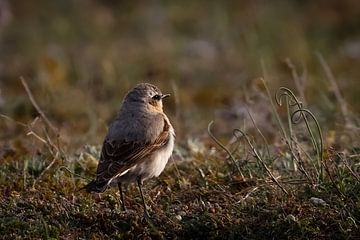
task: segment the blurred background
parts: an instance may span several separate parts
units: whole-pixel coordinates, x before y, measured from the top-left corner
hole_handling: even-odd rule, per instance
[[[165,109],[176,126],[179,141],[192,137],[200,138],[206,135],[207,124],[215,118],[217,134],[228,134],[233,127],[242,127],[249,107],[260,128],[267,134],[272,134],[271,109],[261,80],[264,76],[273,95],[279,86],[290,87],[318,116],[327,129],[337,128],[339,105],[317,54],[321,54],[333,73],[350,112],[358,113],[360,109],[360,2],[356,0],[280,1],[153,1],[72,0],[55,1],[39,0],[30,1],[10,0],[0,0],[0,113],[23,123],[29,123],[38,115],[31,103],[20,81],[20,75],[25,78],[36,100],[49,119],[59,128],[62,139],[74,148],[87,144],[100,144],[107,130],[107,126],[118,109],[125,93],[138,82],[149,82],[157,85],[165,92],[173,95],[165,105]],[[4,117],[0,122],[0,138],[3,143],[15,139],[24,139],[24,128]],[[299,85],[293,80],[297,75]]]

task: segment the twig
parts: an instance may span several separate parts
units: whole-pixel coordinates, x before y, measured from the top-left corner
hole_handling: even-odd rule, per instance
[[[47,144],[47,141],[31,130],[25,135],[30,136],[31,135],[38,139],[40,141],[44,143],[45,144]]]
[[[20,77],[22,83],[32,104],[35,108],[36,110],[44,120],[49,127],[53,130],[56,135],[58,135],[58,129],[55,127],[53,125],[46,116],[39,106],[35,100],[27,83],[24,77]]]
[[[44,174],[55,164],[56,160],[58,160],[60,155],[64,155],[65,156],[61,150],[60,146],[59,137],[59,133],[58,129],[54,126],[46,116],[37,103],[24,77],[20,77],[20,79],[29,98],[32,104],[40,116],[44,121],[47,126],[51,129],[56,136],[57,142],[57,146],[53,143],[48,134],[46,128],[45,129],[45,135],[46,139],[45,139],[37,134],[33,131],[30,125],[28,125],[29,131],[26,135],[32,135],[44,143],[48,146],[49,150],[53,157],[53,159],[50,164],[46,167],[34,181],[33,183],[33,187],[34,187],[39,179],[41,179]]]
[[[237,204],[238,204],[246,200],[250,195],[256,191],[259,187],[256,186],[250,190],[244,197],[241,197],[241,200],[240,200],[234,203]]]
[[[1,117],[7,120],[15,123],[23,127],[27,127],[28,125],[24,123],[17,121],[6,115],[2,114],[0,114],[0,118]]]
[[[42,178],[47,171],[53,166],[58,158],[57,154],[58,155],[57,153],[56,155],[51,162],[40,174],[34,181],[32,187],[34,188],[38,180]]]

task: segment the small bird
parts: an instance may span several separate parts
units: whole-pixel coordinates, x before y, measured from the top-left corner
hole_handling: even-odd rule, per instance
[[[97,169],[96,179],[92,181],[84,187],[87,192],[95,192],[100,193],[105,191],[109,186],[117,183],[120,193],[122,208],[125,211],[124,195],[122,189],[122,183],[137,182],[144,207],[145,216],[149,216],[142,190],[143,181],[150,178],[159,176],[164,169],[173,151],[175,138],[175,132],[168,118],[163,111],[163,105],[162,100],[171,95],[167,94],[162,94],[158,87],[148,83],[140,83],[127,93],[123,101],[119,112],[110,126],[107,134],[103,143],[101,154]]]

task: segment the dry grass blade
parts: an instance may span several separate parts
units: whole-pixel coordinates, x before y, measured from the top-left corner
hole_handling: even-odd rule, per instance
[[[276,110],[275,104],[274,103],[272,99],[272,96],[266,82],[264,78],[261,79],[266,90],[268,97],[268,98],[270,102],[272,107],[272,111],[275,117],[280,129],[282,134],[285,139],[287,139],[287,135],[285,129],[278,113]],[[265,66],[263,66],[264,72],[266,72],[265,70]]]
[[[353,171],[348,162],[346,158],[346,155],[343,153],[336,153],[336,154],[341,160],[344,164],[345,166],[349,171],[354,178],[359,182],[360,182],[360,177],[357,173]]]
[[[245,178],[241,170],[232,154],[217,138],[213,135],[211,131],[211,127],[213,123],[213,121],[211,121],[208,125],[208,133],[211,138],[227,153],[234,165],[237,170],[243,179],[245,179]]]
[[[301,78],[298,73],[295,66],[289,58],[285,60],[285,61],[287,65],[291,71],[293,80],[294,80],[295,84],[301,98],[304,103],[305,106],[306,104],[305,92],[306,84],[306,78]],[[305,74],[304,74],[305,76],[307,75]]]
[[[37,103],[24,77],[20,77],[23,86],[32,104],[38,113],[44,121],[48,127],[52,130],[56,137],[57,141],[57,145],[55,145],[49,136],[46,129],[45,130],[45,138],[40,136],[32,130],[32,129],[31,125],[27,125],[29,130],[30,131],[26,134],[28,135],[32,135],[34,136],[42,142],[45,143],[53,157],[52,161],[50,163],[39,175],[34,181],[33,183],[33,187],[35,186],[39,179],[41,179],[44,175],[56,162],[61,156],[62,152],[60,147],[59,138],[59,132],[57,128],[53,125],[44,113]]]
[[[1,117],[11,122],[13,122],[23,127],[27,127],[27,124],[17,121],[10,117],[6,115],[2,114],[0,114],[0,118]]]
[[[262,165],[272,180],[284,193],[288,195],[289,194],[287,191],[280,183],[275,177],[265,163],[258,153],[256,149],[253,145],[248,137],[244,132],[239,129],[234,129],[233,133],[236,138],[240,138],[235,134],[238,132],[245,138],[247,142],[254,154],[254,156]]]
[[[324,70],[326,76],[329,81],[331,86],[331,90],[333,91],[338,102],[340,106],[340,109],[344,119],[346,126],[348,127],[352,126],[352,125],[349,118],[349,114],[346,101],[345,100],[341,93],[333,73],[331,69],[322,55],[318,52],[316,54],[320,62],[320,63]]]
[[[58,135],[58,130],[49,120],[39,106],[35,100],[27,83],[24,77],[20,77],[22,83],[32,104],[35,108],[38,113],[39,113],[42,118],[51,129]]]
[[[63,171],[64,170],[71,174],[72,175],[77,177],[83,179],[87,180],[89,183],[92,179],[91,178],[87,178],[70,170],[69,168],[65,166],[62,166],[60,167],[56,170],[61,171]]]
[[[246,108],[247,111],[250,118],[252,122],[252,123],[257,131],[259,133],[265,144],[266,150],[269,158],[270,156],[269,144],[266,138],[262,132],[258,127],[253,117],[248,108]]]
[[[323,172],[322,166],[323,158],[323,150],[324,144],[322,132],[320,125],[317,119],[313,113],[310,110],[302,108],[297,110],[292,113],[291,118],[293,124],[297,124],[300,120],[300,118],[296,118],[297,113],[300,113],[304,120],[305,120],[306,126],[311,138],[318,155],[318,165],[320,172],[320,178],[322,178]],[[311,117],[315,124],[317,130],[318,136],[318,141],[315,137],[310,127],[307,119],[305,114],[307,114]]]

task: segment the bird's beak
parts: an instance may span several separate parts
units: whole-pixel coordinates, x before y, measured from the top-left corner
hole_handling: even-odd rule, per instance
[[[164,94],[160,97],[163,99],[171,96],[169,95],[171,94]]]

